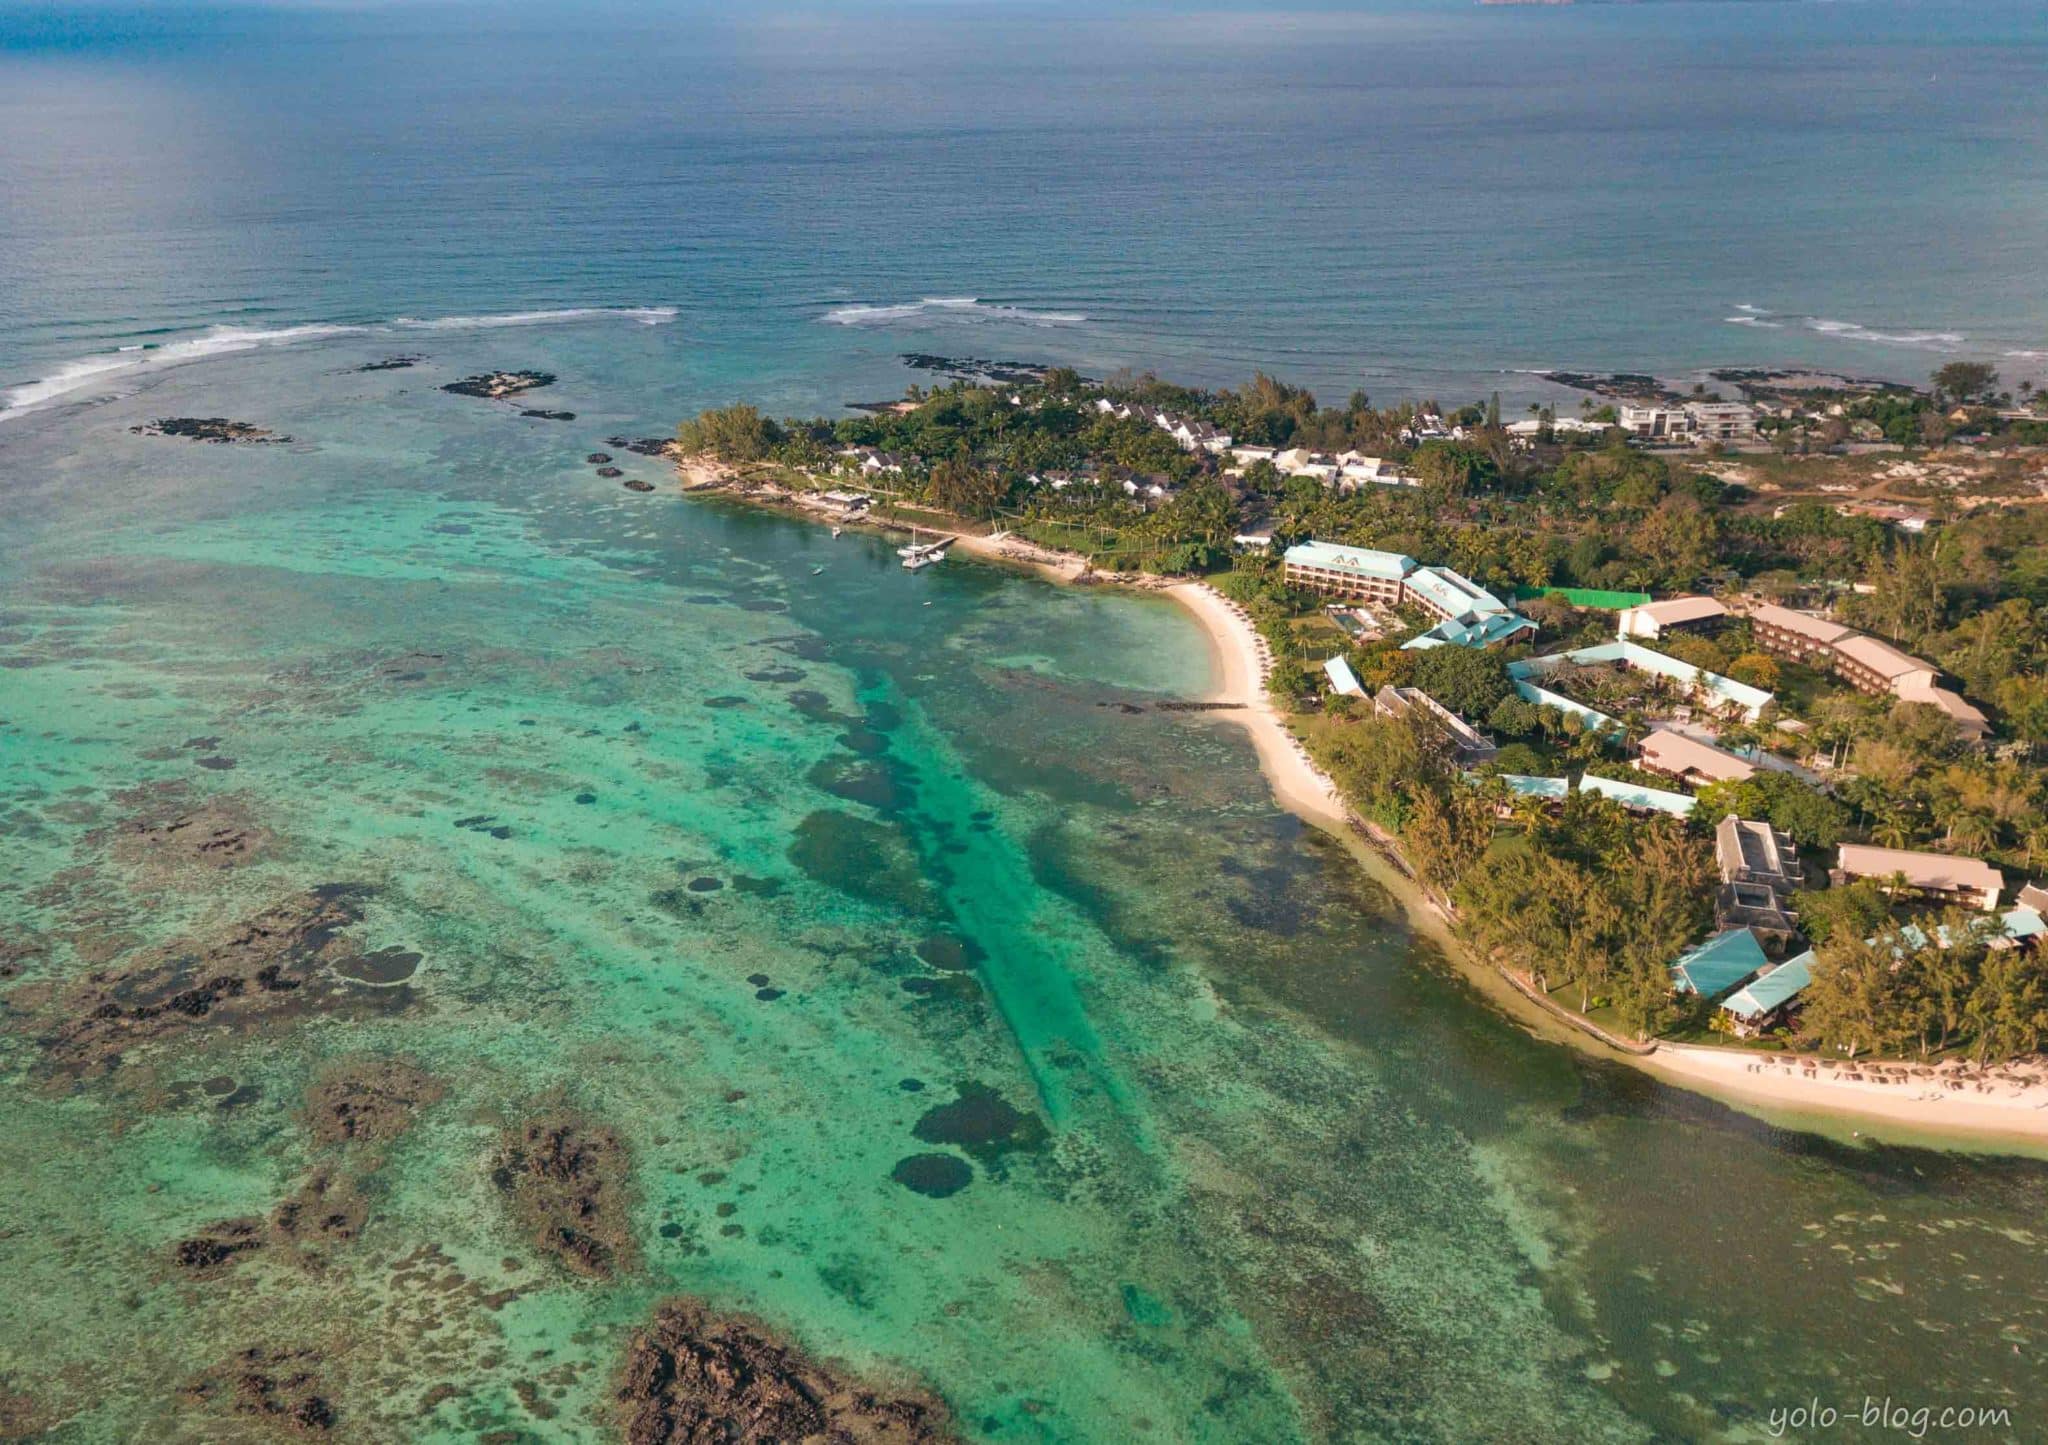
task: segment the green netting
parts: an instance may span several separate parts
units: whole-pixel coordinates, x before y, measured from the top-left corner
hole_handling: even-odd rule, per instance
[[[1651,599],[1650,595],[1642,592],[1566,587],[1546,587],[1542,588],[1518,587],[1513,595],[1518,602],[1542,596],[1560,596],[1575,607],[1616,611],[1649,603]]]

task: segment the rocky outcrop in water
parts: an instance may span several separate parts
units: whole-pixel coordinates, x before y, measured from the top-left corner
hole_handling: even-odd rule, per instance
[[[355,368],[357,372],[370,373],[406,369],[416,365],[422,359],[417,355],[401,355],[367,362]]]
[[[164,418],[131,427],[130,431],[138,435],[180,438],[218,444],[280,444],[292,442],[292,437],[273,432],[250,423],[221,418]]]
[[[629,1216],[630,1159],[616,1131],[564,1111],[527,1124],[505,1137],[493,1178],[516,1222],[540,1248],[575,1273],[592,1278],[609,1278],[633,1266],[634,1248]]]
[[[666,1302],[631,1344],[616,1393],[621,1433],[628,1445],[775,1445],[785,1442],[817,1442],[821,1445],[922,1445],[955,1439],[946,1409],[935,1399],[915,1392],[881,1393],[810,1361],[754,1322],[716,1317],[694,1300]]]
[[[185,1388],[184,1395],[192,1402],[226,1408],[237,1416],[253,1419],[290,1435],[322,1435],[335,1427],[338,1417],[317,1376],[320,1357],[315,1351],[252,1347],[209,1369]]]
[[[495,400],[502,400],[553,384],[556,379],[553,374],[539,371],[499,371],[472,376],[443,385],[441,390],[453,394]]]
[[[1042,383],[1049,369],[1046,364],[1021,361],[947,356],[915,352],[901,354],[899,359],[910,369],[939,373],[949,378],[983,385],[1034,386]]]
[[[647,457],[661,457],[673,454],[676,448],[674,438],[660,437],[634,439],[623,436],[613,436],[606,439],[606,444],[616,449]]]
[[[332,964],[358,951],[341,933],[361,920],[366,887],[331,883],[300,893],[252,916],[210,939],[184,939],[140,953],[124,966],[95,971],[46,1002],[58,1021],[41,1039],[47,1062],[58,1069],[80,1073],[114,1069],[127,1051],[160,1042],[200,1028],[243,1028],[325,1012],[359,1016],[396,1012],[411,1003],[410,985],[364,989],[335,974]]]
[[[420,1068],[402,1061],[364,1058],[329,1065],[309,1088],[302,1120],[321,1158],[267,1219],[237,1218],[215,1223],[172,1246],[172,1261],[181,1277],[197,1281],[217,1279],[244,1257],[275,1247],[300,1264],[321,1265],[330,1249],[354,1242],[368,1221],[371,1209],[361,1181],[383,1164],[380,1147],[398,1138],[411,1126],[418,1111],[442,1097],[444,1088]]]
[[[267,1242],[264,1221],[244,1218],[219,1222],[177,1243],[173,1250],[173,1261],[180,1271],[190,1276],[202,1278],[213,1277],[223,1272],[242,1256],[262,1249]]]
[[[273,835],[257,822],[251,809],[239,798],[229,795],[201,796],[181,780],[136,788],[116,795],[115,802],[133,810],[110,829],[87,840],[107,847],[114,862],[141,886],[195,883],[263,856],[275,841]]]
[[[638,493],[650,493],[656,490],[655,485],[642,479],[635,478],[626,480],[623,485],[626,490]]]
[[[356,1059],[330,1066],[316,1078],[307,1093],[306,1122],[315,1144],[386,1143],[400,1136],[410,1127],[418,1111],[442,1098],[446,1089],[423,1070],[407,1062],[381,1059]]]

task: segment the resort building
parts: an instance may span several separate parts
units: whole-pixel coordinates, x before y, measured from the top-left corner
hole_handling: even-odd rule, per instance
[[[1366,696],[1365,691],[1345,658],[1340,655],[1326,659],[1324,670],[1333,693],[1342,696]]]
[[[1696,807],[1696,800],[1691,795],[1652,788],[1638,784],[1587,774],[1579,778],[1578,791],[1607,797],[1629,810],[1646,813],[1657,813],[1680,818],[1689,817]]]
[[[2023,890],[2019,905],[2007,911],[2002,918],[2003,936],[1993,941],[1990,946],[1999,949],[2022,948],[2039,948],[2048,937],[2048,919],[2039,903],[2030,904],[2026,900],[2029,893],[2039,895],[2041,890],[2031,887]]]
[[[1798,935],[1798,916],[1788,905],[1785,896],[1763,885],[1737,882],[1721,884],[1715,892],[1715,926],[1720,929],[1741,927],[1751,929],[1775,951],[1787,947]]]
[[[1518,639],[1533,639],[1538,629],[1533,621],[1511,611],[1504,611],[1446,620],[1403,644],[1403,650],[1427,650],[1439,646],[1452,645],[1483,649],[1512,642]]]
[[[1336,455],[1334,462],[1337,467],[1336,484],[1340,492],[1353,491],[1364,485],[1417,487],[1417,480],[1381,458],[1367,456],[1352,450]]]
[[[1611,731],[1621,727],[1615,719],[1537,684],[1532,679],[1568,666],[1618,665],[1659,675],[1685,687],[1693,697],[1709,708],[1737,708],[1749,721],[1755,721],[1774,698],[1771,693],[1707,671],[1632,641],[1623,640],[1509,663],[1507,670],[1523,700],[1555,707],[1578,717],[1585,727]]]
[[[1689,439],[1693,429],[1692,417],[1683,409],[1652,405],[1624,404],[1618,410],[1618,425],[1631,435],[1640,439],[1656,441],[1680,441]]]
[[[1810,949],[1777,965],[1766,965],[1754,978],[1723,1001],[1720,1009],[1729,1016],[1737,1037],[1752,1037],[1781,1021],[1799,996],[1811,983],[1814,952]]]
[[[1691,422],[1693,439],[1699,443],[1717,442],[1734,443],[1754,441],[1757,435],[1755,409],[1746,403],[1709,401],[1688,403],[1684,410]]]
[[[1547,777],[1517,774],[1500,774],[1500,780],[1515,797],[1536,799],[1545,802],[1562,802],[1570,796],[1571,780],[1565,777]]]
[[[1962,739],[1972,744],[1981,743],[1990,735],[1989,719],[1959,694],[1949,689],[1915,679],[1910,679],[1899,687],[1896,695],[1903,701],[1924,703],[1938,708],[1950,718]]]
[[[1888,882],[1896,877],[1903,878],[1904,886],[1932,898],[1963,903],[1987,911],[1996,910],[2006,882],[1998,869],[1980,859],[1854,844],[1842,844],[1835,871],[1843,881],[1870,878]]]
[[[1392,606],[1399,606],[1405,598],[1405,578],[1419,565],[1405,555],[1371,549],[1349,547],[1310,540],[1288,548],[1284,555],[1284,580],[1291,586]]]
[[[1724,884],[1742,883],[1757,884],[1787,893],[1805,886],[1803,867],[1790,840],[1768,822],[1742,819],[1730,812],[1716,827],[1716,858],[1720,878]]]
[[[1131,420],[1156,426],[1169,433],[1183,450],[1201,450],[1220,455],[1232,450],[1232,437],[1204,420],[1182,417],[1158,408],[1139,403],[1120,403],[1108,397],[1096,397],[1093,404],[1096,413],[1122,420]]]
[[[1337,478],[1340,468],[1333,457],[1304,448],[1291,448],[1274,455],[1273,464],[1286,477],[1307,477],[1328,485]]]
[[[1374,696],[1375,711],[1380,715],[1394,718],[1417,717],[1445,744],[1459,766],[1474,767],[1492,761],[1499,751],[1496,744],[1420,688],[1384,686]]]
[[[1897,693],[1901,685],[1914,684],[1931,687],[1938,674],[1931,664],[1920,661],[1877,639],[1858,633],[1852,633],[1833,644],[1833,660],[1835,672],[1858,690],[1868,694]]]
[[[1607,431],[1612,424],[1567,416],[1552,417],[1532,417],[1510,422],[1503,428],[1510,437],[1522,442],[1534,441],[1547,431],[1558,436],[1577,435],[1584,436],[1599,435]]]
[[[1712,999],[1742,985],[1759,973],[1769,962],[1761,944],[1748,928],[1735,928],[1720,932],[1683,953],[1670,967],[1675,992],[1696,994],[1703,998]]]
[[[1728,616],[1728,609],[1713,598],[1701,596],[1687,596],[1623,608],[1618,617],[1618,636],[1653,641],[1670,632],[1701,630],[1720,622]]]
[[[1715,914],[1717,928],[1749,927],[1774,948],[1787,946],[1797,933],[1797,916],[1790,907],[1790,895],[1804,884],[1803,868],[1790,841],[1767,822],[1744,820],[1730,813],[1716,827],[1716,859],[1721,881],[1716,893]]]
[[[1310,541],[1291,546],[1284,555],[1284,576],[1289,585],[1392,608],[1410,604],[1437,619],[1438,625],[1404,645],[1417,650],[1445,645],[1487,647],[1534,634],[1536,625],[1480,586],[1447,567],[1424,567],[1403,554]]]
[[[1772,605],[1762,605],[1748,614],[1757,640],[1767,650],[1832,672],[1865,694],[1895,696],[1901,700],[1932,705],[1948,716],[1966,741],[1981,742],[1991,732],[1987,717],[1959,694],[1938,684],[1939,670],[1933,665],[1852,629],[1811,615]]]
[[[1658,729],[1649,733],[1641,742],[1635,764],[1638,769],[1671,778],[1688,787],[1697,788],[1712,783],[1745,781],[1754,776],[1757,769],[1742,758],[1680,733]]]
[[[1768,651],[1798,661],[1813,662],[1822,667],[1831,666],[1832,648],[1838,640],[1854,635],[1851,629],[1812,615],[1772,604],[1756,606],[1748,615],[1758,643]]]
[[[849,461],[864,475],[871,476],[879,474],[901,474],[905,471],[906,459],[898,454],[864,446],[847,448],[838,453],[840,457]]]

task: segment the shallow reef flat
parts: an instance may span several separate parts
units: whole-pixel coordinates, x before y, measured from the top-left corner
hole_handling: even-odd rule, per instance
[[[1157,708],[1207,686],[1202,638],[1170,602],[1057,588],[963,561],[911,576],[881,542],[591,478],[587,455],[611,432],[654,429],[580,383],[598,342],[567,335],[508,354],[447,347],[384,371],[369,344],[207,365],[148,395],[7,438],[26,484],[0,500],[0,732],[0,1176],[10,1181],[0,1425],[72,1439],[685,1439],[714,1417],[862,1440],[1642,1439],[1713,1434],[1813,1385],[2024,1392],[2045,1336],[2039,1168],[1802,1140],[1532,1041],[1470,994],[1340,848],[1276,809],[1229,719]],[[509,367],[544,369],[592,427],[538,426],[441,385]],[[263,415],[292,447],[182,447],[127,431],[139,416]],[[1741,1292],[1714,1261],[1744,1259]]]

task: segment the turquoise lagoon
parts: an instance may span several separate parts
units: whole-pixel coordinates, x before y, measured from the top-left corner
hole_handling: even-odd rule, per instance
[[[663,329],[608,317],[558,326],[332,339],[164,371],[126,399],[15,417],[0,438],[0,940],[16,973],[2,995],[0,1401],[67,1440],[230,1439],[244,1424],[186,1393],[199,1374],[246,1348],[313,1350],[346,1440],[603,1439],[609,1382],[631,1331],[670,1294],[749,1314],[860,1373],[941,1393],[970,1438],[1031,1441],[1764,1439],[1770,1410],[1820,1397],[2009,1405],[2025,1438],[2048,1340],[2048,1177],[2037,1163],[1844,1143],[1782,1131],[1530,1037],[1465,985],[1343,848],[1278,810],[1230,722],[1156,708],[1209,684],[1204,639],[1168,602],[1050,585],[965,560],[907,575],[884,542],[678,495],[662,466],[604,443],[667,430],[674,398],[636,381]],[[331,882],[369,889],[355,943],[419,955],[402,1006],[305,1012],[177,1033],[98,1072],[54,1069],[47,1041],[69,981]],[[312,1263],[269,1249],[205,1279],[172,1264],[176,1244],[218,1219],[267,1215],[318,1160],[300,1114],[307,1084],[336,1059],[409,1059],[442,1090],[366,1174],[361,1231]],[[631,1156],[633,1261],[605,1282],[566,1274],[509,1218],[490,1174],[505,1129],[564,1106],[617,1129]],[[235,868],[152,868],[120,841],[139,811],[210,804],[260,835]],[[579,414],[554,422],[437,388],[499,365],[559,372],[529,403]],[[129,431],[171,415],[234,416],[290,435],[289,444],[218,447]],[[640,496],[593,475],[594,448],[660,489]],[[424,353],[409,370],[354,370],[399,349]]]

